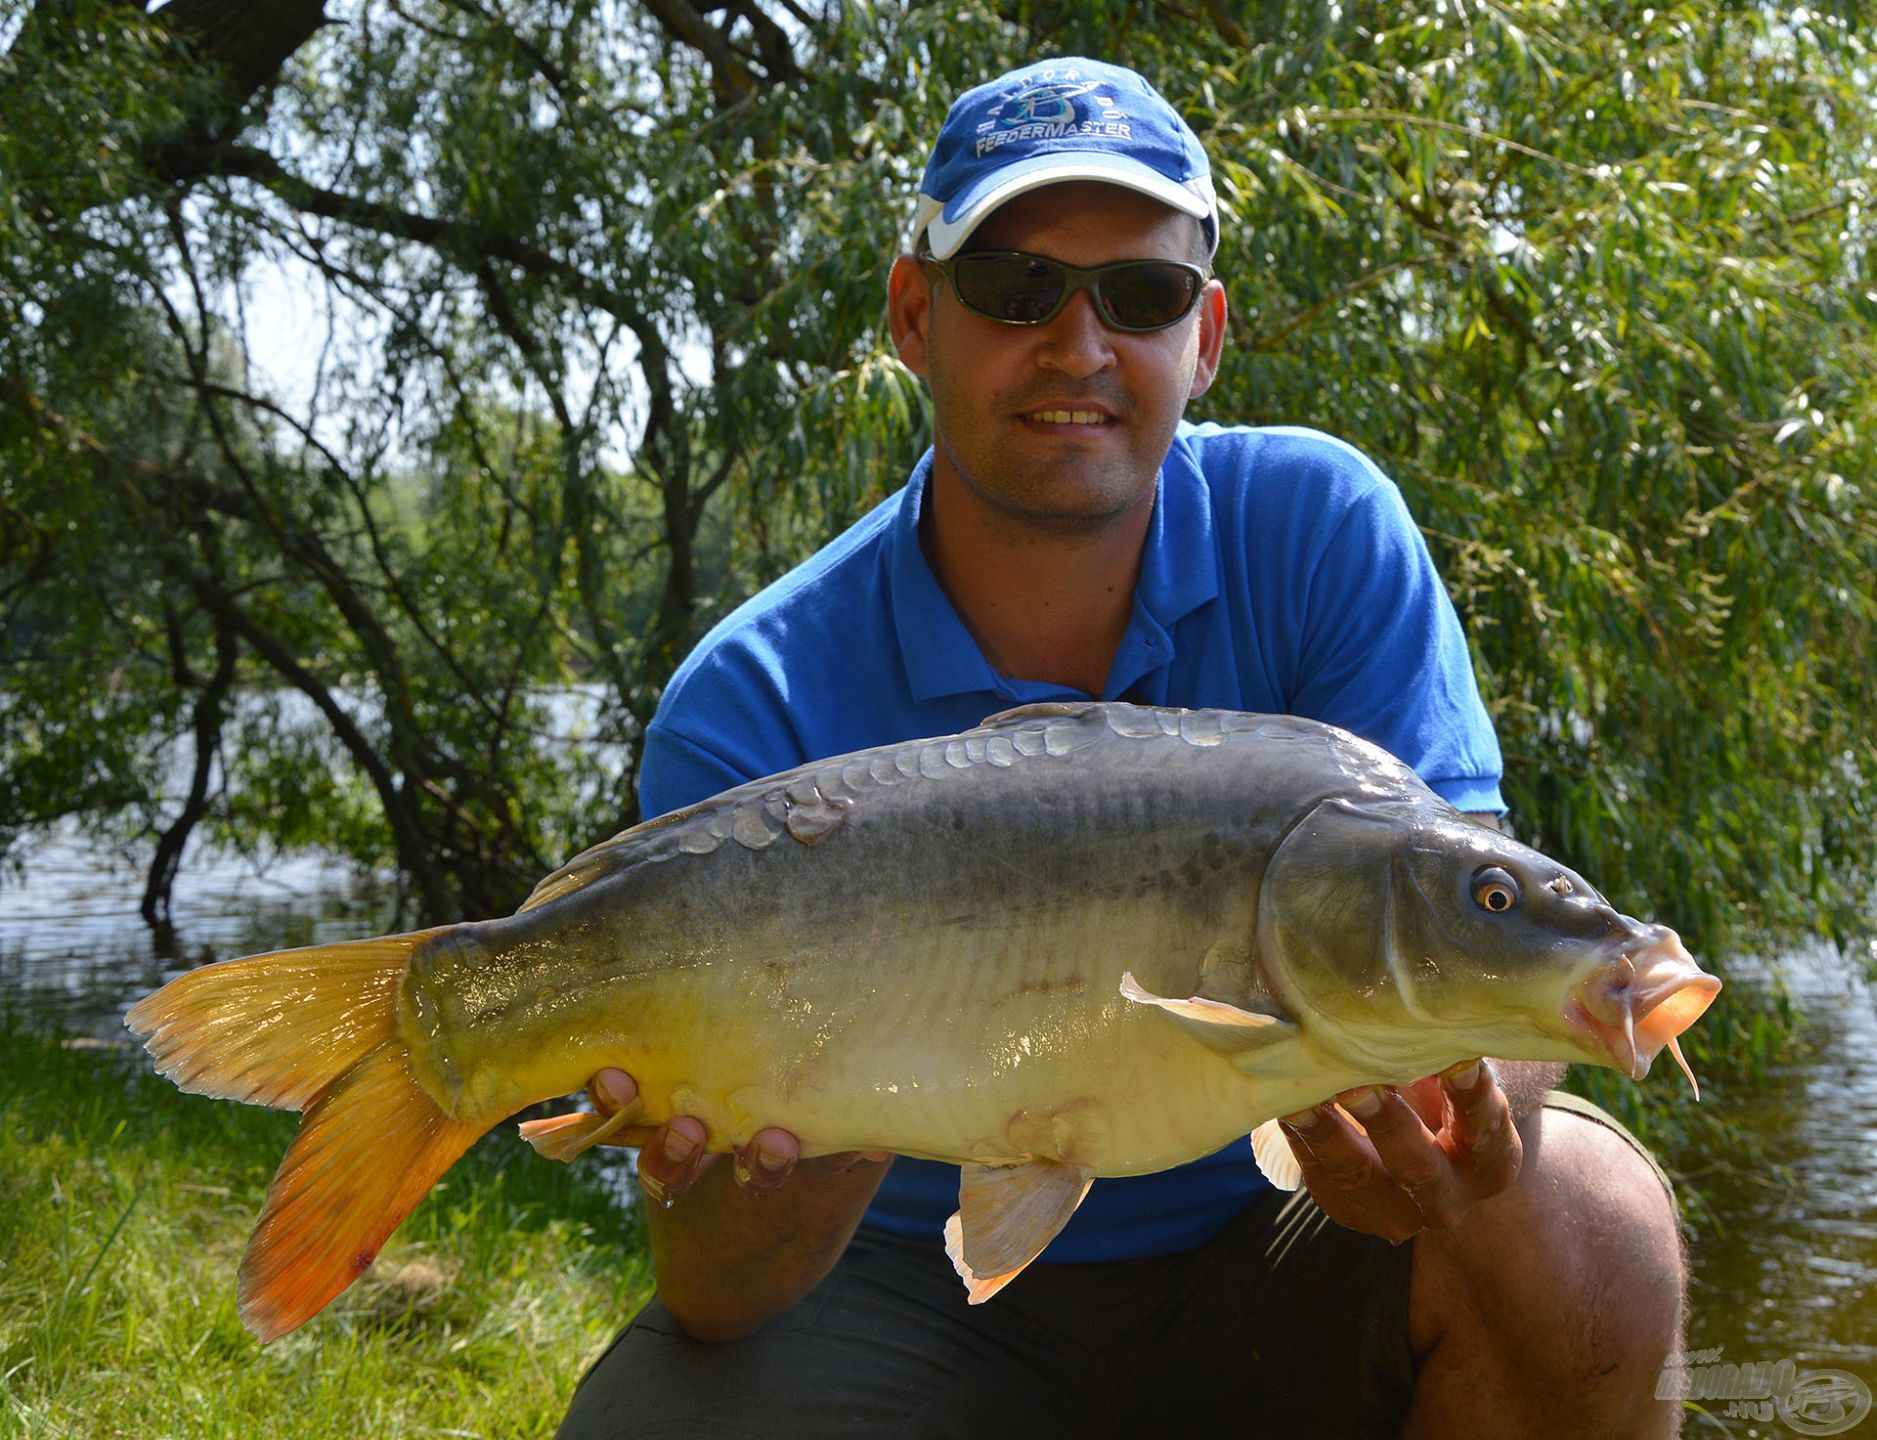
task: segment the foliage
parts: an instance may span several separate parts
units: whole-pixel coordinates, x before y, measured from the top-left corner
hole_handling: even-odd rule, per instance
[[[1460,601],[1507,752],[1515,825],[1629,902],[1654,909],[1714,947],[1818,930],[1848,941],[1868,903],[1876,757],[1870,728],[1877,562],[1872,342],[1877,296],[1868,244],[1872,153],[1869,29],[1857,14],[1720,6],[1437,5],[1415,16],[1387,7],[1292,7],[1243,52],[1216,52],[1239,100],[1218,99],[1213,141],[1244,219],[1226,271],[1248,277],[1234,362],[1218,393],[1221,412],[1321,423],[1367,446],[1399,477]]]
[[[234,1273],[273,1165],[293,1133],[289,1116],[187,1096],[140,1066],[0,1017],[0,1190],[8,1223],[0,1234],[0,1430],[27,1437],[138,1435],[312,1440],[443,1433],[510,1438],[551,1434],[579,1373],[611,1338],[629,1295],[650,1289],[638,1227],[625,1225],[596,1165],[545,1165],[510,1134],[478,1145],[400,1229],[370,1272],[308,1326],[263,1349],[242,1329],[234,1308]]]
[[[130,20],[114,0],[36,0],[4,55],[0,235],[0,664],[0,831],[67,813],[134,816],[154,837],[199,814],[234,834],[332,843],[403,872],[428,916],[504,907],[562,854],[629,819],[636,738],[675,659],[708,622],[895,486],[927,430],[922,395],[886,349],[880,298],[931,132],[951,94],[1009,62],[1048,50],[1120,55],[1155,79],[1208,140],[1229,215],[1218,263],[1234,308],[1225,369],[1195,412],[1221,420],[1314,423],[1363,445],[1402,483],[1460,603],[1507,753],[1515,826],[1712,952],[1821,931],[1848,942],[1869,919],[1877,754],[1870,731],[1877,565],[1869,29],[1862,7],[1505,3],[1204,5],[1013,3],[996,8],[647,0],[356,0],[323,29],[276,15],[277,83],[235,84],[188,0]],[[254,368],[263,299],[284,273],[318,296],[300,389]],[[541,688],[577,678],[600,700],[583,744],[544,746]],[[266,686],[300,696],[297,721],[248,698]],[[235,654],[234,699],[214,684]]]

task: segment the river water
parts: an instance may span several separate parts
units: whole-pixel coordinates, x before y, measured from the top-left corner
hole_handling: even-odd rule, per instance
[[[1822,947],[1784,957],[1779,968],[1807,1019],[1805,1052],[1752,1090],[1709,1085],[1706,1100],[1731,1128],[1757,1138],[1758,1164],[1697,1154],[1667,1155],[1671,1168],[1698,1177],[1710,1209],[1689,1238],[1693,1273],[1685,1378],[1703,1410],[1689,1415],[1688,1435],[1743,1437],[1877,1433],[1868,1395],[1877,1385],[1877,992],[1855,969]],[[128,1003],[195,963],[261,950],[373,935],[389,928],[395,900],[391,889],[323,858],[293,858],[264,864],[232,854],[191,850],[175,893],[176,946],[161,954],[137,912],[143,873],[132,857],[66,834],[26,851],[27,875],[0,878],[0,1005],[99,1038],[122,1039],[121,1016]],[[1778,1393],[1764,1400],[1740,1393],[1754,1385],[1729,1366],[1764,1367]],[[1660,1069],[1646,1084],[1679,1083]]]

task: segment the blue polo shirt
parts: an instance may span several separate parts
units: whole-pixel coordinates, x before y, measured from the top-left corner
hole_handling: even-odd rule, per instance
[[[1459,621],[1396,487],[1359,451],[1325,434],[1292,427],[1255,428],[1181,425],[1162,469],[1130,621],[1100,699],[1302,715],[1339,725],[1390,750],[1461,810],[1500,812],[1501,753],[1478,694]],[[821,551],[746,602],[710,631],[673,677],[646,737],[639,788],[643,813],[651,818],[746,781],[828,755],[968,728],[996,711],[1035,701],[1090,698],[1064,686],[998,674],[986,660],[929,568],[917,532],[933,460],[928,451],[904,486]],[[1242,1142],[1186,1166],[1153,1175],[1100,1180],[1042,1258],[1052,1261],[1104,1260],[1184,1250],[1218,1233],[1266,1185]],[[863,1223],[934,1241],[957,1202],[957,1168],[899,1158]]]

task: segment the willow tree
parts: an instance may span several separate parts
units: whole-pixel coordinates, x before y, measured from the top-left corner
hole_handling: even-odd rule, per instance
[[[1222,420],[1316,424],[1361,444],[1401,481],[1456,594],[1507,753],[1515,827],[1715,951],[1803,933],[1866,934],[1873,848],[1872,640],[1877,566],[1869,26],[1857,8],[1517,3],[1117,6],[435,0],[258,8],[39,0],[1,30],[0,226],[0,514],[5,520],[5,822],[130,812],[157,838],[194,814],[229,831],[329,842],[401,869],[430,915],[509,904],[533,874],[630,817],[635,740],[675,659],[711,618],[897,484],[927,431],[919,393],[885,348],[880,300],[930,134],[952,93],[1021,57],[1086,51],[1127,60],[1156,81],[1208,141],[1228,217],[1217,264],[1234,308],[1225,366],[1201,413]],[[315,283],[329,303],[304,340],[318,383],[291,396],[255,374],[252,290],[283,272]],[[586,744],[542,745],[542,685],[586,678],[605,699]],[[163,788],[154,734],[206,759]],[[310,725],[255,701],[264,686],[306,697]]]
[[[733,576],[776,569],[877,490],[855,436],[909,445],[920,411],[907,376],[884,363],[864,295],[881,285],[891,220],[855,245],[853,185],[891,192],[909,161],[868,141],[864,56],[893,48],[866,17],[689,4],[371,5],[326,17],[317,3],[258,9],[180,0],[154,12],[111,0],[44,0],[3,28],[0,301],[7,698],[0,712],[5,833],[71,813],[147,830],[157,848],[146,912],[161,917],[183,840],[202,819],[237,837],[334,844],[398,871],[427,919],[509,906],[564,855],[632,818],[634,742],[671,668]],[[255,371],[254,353],[281,351],[254,294],[283,279],[314,289],[322,314],[303,337],[313,382],[295,395]],[[577,677],[603,697],[579,745],[552,744],[542,687]],[[184,764],[152,742],[168,735],[191,754]]]

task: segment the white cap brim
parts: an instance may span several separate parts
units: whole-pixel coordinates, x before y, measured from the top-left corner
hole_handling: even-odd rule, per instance
[[[940,260],[949,259],[983,220],[998,207],[1021,194],[1058,183],[1081,179],[1117,185],[1146,195],[1196,219],[1212,221],[1210,243],[1215,251],[1219,235],[1211,176],[1201,175],[1184,182],[1175,181],[1131,158],[1098,152],[1051,152],[998,169],[981,190],[968,189],[948,206],[922,193],[919,197],[912,233],[915,248],[923,233],[931,256]]]

